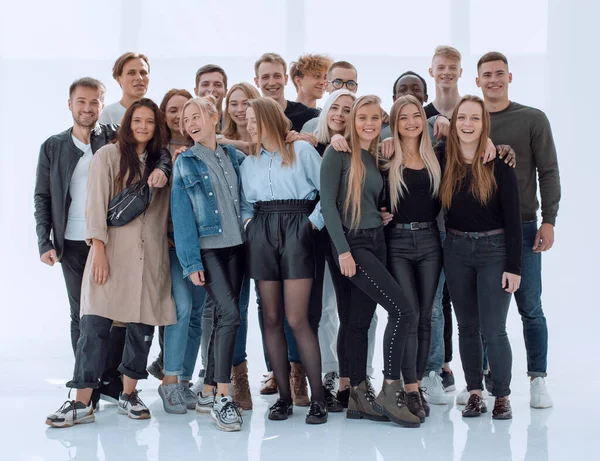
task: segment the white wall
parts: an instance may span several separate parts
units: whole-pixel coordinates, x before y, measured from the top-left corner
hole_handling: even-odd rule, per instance
[[[565,347],[576,341],[597,347],[598,300],[593,286],[598,282],[598,214],[595,196],[600,163],[595,136],[599,129],[598,78],[596,20],[600,15],[600,6],[594,1],[524,0],[435,0],[416,2],[401,0],[339,1],[218,0],[165,2],[158,0],[110,0],[100,4],[76,0],[24,1],[4,5],[0,21],[0,237],[2,333],[0,355],[17,340],[62,338],[68,351],[68,306],[60,267],[49,268],[39,263],[33,215],[33,186],[39,146],[48,136],[68,128],[72,121],[67,108],[68,86],[76,78],[89,75],[101,79],[108,87],[107,103],[120,98],[119,86],[110,78],[113,60],[124,51],[135,50],[148,54],[152,63],[149,96],[159,102],[163,94],[172,87],[193,88],[195,70],[210,61],[224,66],[232,83],[253,78],[253,61],[265,51],[276,51],[290,61],[303,52],[327,52],[334,58],[352,61],[359,70],[361,93],[378,93],[389,109],[392,83],[401,72],[411,69],[425,76],[436,44],[453,44],[462,51],[464,72],[459,86],[462,94],[478,92],[474,84],[476,59],[494,48],[507,54],[514,77],[510,90],[511,99],[546,110],[552,124],[559,155],[563,192],[554,248],[544,258],[544,301],[551,329],[551,349],[571,353]],[[433,79],[427,77],[431,100],[434,94]],[[295,95],[291,83],[286,94],[292,100]],[[519,327],[513,311],[514,329]]]

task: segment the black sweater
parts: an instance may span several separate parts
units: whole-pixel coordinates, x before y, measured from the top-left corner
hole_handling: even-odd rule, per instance
[[[505,272],[521,275],[522,239],[522,231],[518,184],[515,171],[497,157],[493,164],[494,175],[496,182],[496,187],[487,203],[482,205],[470,192],[471,178],[470,166],[467,171],[467,175],[460,187],[455,190],[450,208],[446,212],[446,229],[453,229],[464,232],[483,232],[498,229],[504,229],[507,253]],[[440,143],[435,149],[445,149],[445,143]]]

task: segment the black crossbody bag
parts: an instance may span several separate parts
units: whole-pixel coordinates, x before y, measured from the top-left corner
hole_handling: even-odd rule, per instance
[[[135,183],[124,189],[109,202],[107,216],[107,225],[110,227],[120,227],[129,223],[146,211],[151,201],[152,195],[151,190],[147,183],[147,178]]]

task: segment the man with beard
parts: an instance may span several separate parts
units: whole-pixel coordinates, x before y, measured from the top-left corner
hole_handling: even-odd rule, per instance
[[[71,342],[74,353],[79,338],[80,298],[83,273],[89,250],[85,240],[86,223],[85,218],[85,209],[89,166],[94,153],[113,139],[116,135],[118,127],[114,125],[101,125],[97,123],[104,104],[105,86],[96,79],[85,77],[73,82],[70,87],[68,104],[74,123],[72,127],[61,133],[50,137],[41,146],[36,175],[35,191],[34,195],[36,228],[41,262],[51,266],[60,261],[70,304],[71,330]]]

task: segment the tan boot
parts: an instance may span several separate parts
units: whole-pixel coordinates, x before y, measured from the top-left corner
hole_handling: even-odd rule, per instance
[[[416,428],[420,426],[421,419],[410,411],[406,404],[406,395],[401,380],[396,380],[391,383],[387,383],[384,381],[382,389],[375,401],[373,408],[379,414],[387,416],[391,421],[404,427]]]
[[[291,393],[294,405],[306,407],[310,405],[310,400],[308,394],[306,375],[301,364],[295,363],[291,363],[290,382]]]
[[[264,375],[264,379],[261,384],[260,393],[262,395],[267,395],[276,394],[278,391],[278,386],[274,376],[273,372],[269,372],[268,374]]]
[[[366,419],[374,421],[389,421],[387,416],[379,414],[374,410],[373,405],[375,401],[374,391],[369,381],[367,380],[361,382],[357,388],[350,387],[350,394],[346,416],[347,419]]]
[[[243,410],[252,410],[253,404],[249,384],[248,377],[247,362],[245,361],[239,365],[232,368],[233,400],[238,403]]]

